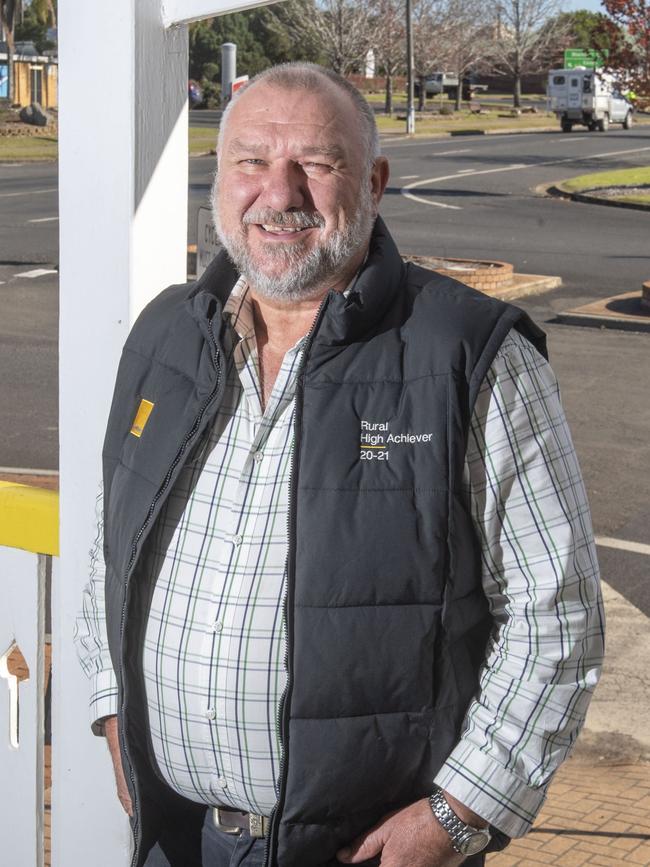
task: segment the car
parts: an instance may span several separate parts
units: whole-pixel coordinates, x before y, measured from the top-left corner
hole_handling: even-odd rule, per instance
[[[453,73],[435,72],[425,76],[425,97],[427,98],[445,93],[449,99],[456,99],[458,90],[458,76]],[[474,82],[472,76],[465,76],[462,81],[462,98],[469,101],[475,93],[479,91],[487,91],[487,85],[479,85]],[[418,97],[420,89],[420,82],[416,80],[414,87],[415,96]]]

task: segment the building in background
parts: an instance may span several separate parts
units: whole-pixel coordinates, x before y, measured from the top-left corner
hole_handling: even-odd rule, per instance
[[[58,104],[58,61],[56,57],[38,54],[33,44],[29,42],[16,43],[16,50],[13,56],[13,71],[12,94],[8,94],[8,52],[6,42],[0,41],[0,99],[8,99],[12,105],[27,106],[36,101],[44,108],[56,108]]]

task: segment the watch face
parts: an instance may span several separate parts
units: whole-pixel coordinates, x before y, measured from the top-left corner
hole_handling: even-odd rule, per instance
[[[460,841],[457,844],[461,854],[470,856],[480,853],[487,845],[490,838],[488,833],[470,833]]]

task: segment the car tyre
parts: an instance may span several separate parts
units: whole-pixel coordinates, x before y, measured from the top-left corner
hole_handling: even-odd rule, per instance
[[[601,132],[607,132],[609,128],[609,115],[605,114],[602,119],[598,120],[598,130]]]
[[[629,130],[632,126],[633,122],[632,111],[628,111],[628,112],[623,122],[623,127],[625,130]]]
[[[561,124],[561,129],[563,133],[568,133],[572,131],[573,125],[571,121],[566,119],[562,119]]]

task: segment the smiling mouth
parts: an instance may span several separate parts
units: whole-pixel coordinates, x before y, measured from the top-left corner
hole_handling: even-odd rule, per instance
[[[270,224],[257,224],[259,228],[268,233],[276,235],[298,234],[315,227],[311,226],[299,227],[294,227]]]

